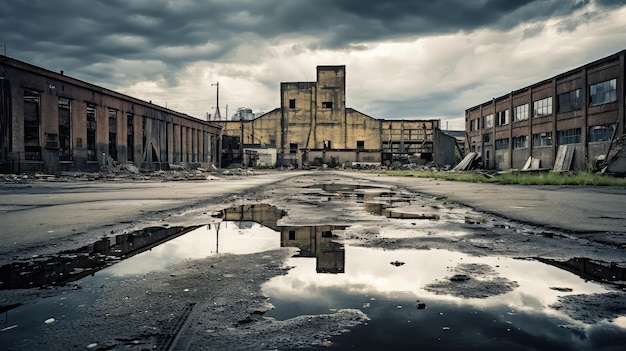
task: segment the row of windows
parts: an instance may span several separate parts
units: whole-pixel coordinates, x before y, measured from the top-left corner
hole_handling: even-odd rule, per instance
[[[40,118],[40,92],[24,88],[24,121],[25,129],[24,134],[25,160],[42,160],[41,152],[42,148]],[[71,161],[73,157],[72,142],[72,105],[70,99],[58,97],[58,133],[46,133],[45,140],[45,147],[58,150],[60,161]],[[97,112],[96,105],[87,103],[85,113],[86,123],[86,138],[87,160],[92,161],[97,161]],[[109,141],[108,154],[113,160],[118,161],[117,153],[118,145],[117,141],[118,133],[117,110],[108,108]],[[133,113],[127,113],[127,161],[134,161],[134,152],[133,148],[135,141],[134,134],[134,117]],[[191,133],[191,142],[194,146],[199,137],[195,132],[200,130],[187,128]],[[146,117],[143,118],[143,145],[146,145]],[[79,137],[76,141],[76,147],[83,148],[83,140]],[[187,160],[195,161],[196,155],[187,153]],[[181,151],[183,148],[183,127],[180,131]],[[168,149],[168,134],[165,132],[165,148]],[[167,162],[169,156],[166,152],[165,157]],[[155,161],[159,158],[153,157]]]
[[[590,85],[589,103],[591,106],[606,103],[617,101],[617,88],[616,79],[613,79],[599,83]],[[579,110],[582,108],[581,95],[581,89],[577,89],[557,95],[557,112],[561,113]],[[552,115],[553,111],[553,101],[552,97],[547,97],[533,102],[533,118],[542,117]],[[513,122],[525,120],[529,118],[529,104],[521,104],[513,108]],[[496,125],[499,126],[509,124],[508,110],[496,112]],[[482,129],[493,128],[493,115],[482,116]],[[470,121],[470,131],[480,130],[479,119],[474,119]]]
[[[609,125],[602,125],[589,127],[588,141],[591,142],[611,141],[616,129],[616,124],[611,124]],[[581,128],[575,128],[571,129],[563,130],[557,132],[557,145],[575,144],[581,142]],[[532,135],[532,147],[545,147],[552,146],[552,132],[536,133]],[[512,137],[512,143],[513,149],[522,149],[527,148],[527,136]],[[495,140],[495,149],[498,150],[509,149],[509,138],[504,138]],[[490,138],[490,134],[483,134],[483,141],[488,142]]]

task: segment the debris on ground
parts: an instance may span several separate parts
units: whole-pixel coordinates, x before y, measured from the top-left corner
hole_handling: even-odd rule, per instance
[[[140,170],[135,166],[131,164],[118,164],[104,167],[100,172],[61,172],[58,174],[47,174],[38,172],[34,173],[8,174],[0,174],[0,183],[21,183],[44,182],[67,182],[90,181],[110,181],[114,182],[125,181],[194,181],[217,180],[226,176],[230,177],[239,176],[249,176],[261,174],[261,170],[240,168],[234,169],[219,169],[215,167],[188,169],[178,165],[171,164],[161,170],[147,171]]]

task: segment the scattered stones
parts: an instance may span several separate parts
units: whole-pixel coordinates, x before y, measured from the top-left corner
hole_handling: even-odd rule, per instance
[[[450,282],[451,281],[459,282],[466,281],[470,280],[470,277],[468,275],[464,274],[455,274],[450,278]]]

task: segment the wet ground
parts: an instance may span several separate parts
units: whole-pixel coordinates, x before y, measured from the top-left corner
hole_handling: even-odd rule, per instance
[[[70,349],[131,350],[187,350],[328,348],[333,349],[436,349],[497,350],[504,349],[621,350],[626,341],[626,256],[624,247],[584,235],[509,219],[462,205],[449,196],[433,196],[415,192],[401,182],[379,181],[372,177],[356,178],[344,173],[316,172],[281,176],[279,183],[269,183],[207,202],[149,214],[145,220],[113,226],[105,236],[90,230],[58,240],[56,249],[34,247],[24,242],[28,255],[19,255],[8,246],[0,271],[0,299],[4,320],[0,319],[0,341],[10,350]],[[166,195],[157,201],[170,202]]]

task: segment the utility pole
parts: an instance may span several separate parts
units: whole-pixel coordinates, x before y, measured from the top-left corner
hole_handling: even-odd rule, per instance
[[[217,97],[216,106],[215,120],[221,120],[221,116],[219,108],[219,82],[214,83],[216,84],[211,84],[211,86],[216,86],[216,92],[217,90],[216,97]]]

